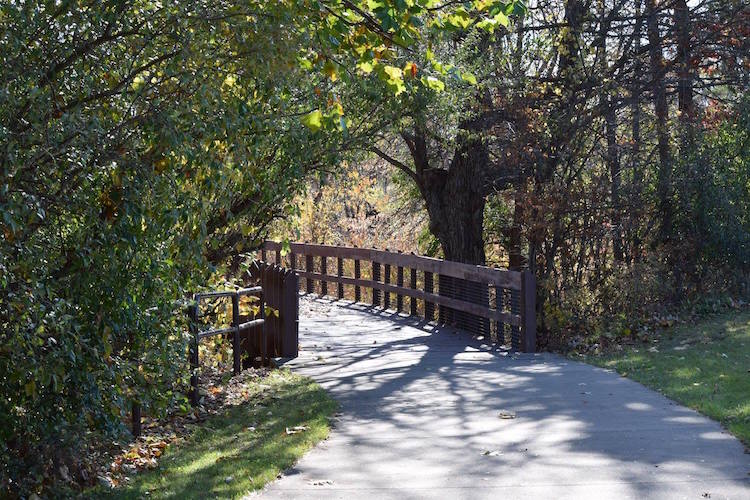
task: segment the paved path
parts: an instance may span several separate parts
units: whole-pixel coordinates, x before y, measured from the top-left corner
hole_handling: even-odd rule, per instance
[[[494,350],[464,334],[424,327],[389,313],[371,313],[362,305],[339,306],[319,300],[304,307],[315,309],[300,317],[301,356],[291,364],[295,371],[311,376],[341,402],[341,412],[330,438],[303,457],[296,467],[262,493],[262,498],[451,499],[520,499],[721,498],[750,500],[750,455],[743,452],[743,446],[712,421],[614,373],[552,355],[512,355]],[[500,412],[513,412],[516,418],[499,418]]]

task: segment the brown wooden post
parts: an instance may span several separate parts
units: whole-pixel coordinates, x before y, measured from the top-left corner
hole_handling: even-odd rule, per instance
[[[343,275],[343,258],[338,256],[337,261],[337,275],[340,279]],[[337,295],[339,300],[344,298],[344,287],[343,283],[339,282],[337,286]]]
[[[132,431],[133,437],[139,437],[141,434],[141,410],[140,401],[134,400],[132,404]]]
[[[384,284],[390,284],[391,280],[391,264],[385,264],[384,269]],[[383,306],[386,310],[390,308],[390,298],[391,294],[389,291],[385,291],[384,294]]]
[[[321,274],[323,275],[323,279],[321,281],[321,295],[325,297],[328,293],[328,283],[325,277],[327,274],[327,256],[321,256]]]
[[[424,274],[424,288],[426,293],[433,294],[433,273],[425,271]],[[425,300],[425,317],[426,321],[432,321],[434,318],[434,303]]]
[[[191,373],[190,382],[191,386],[190,395],[190,401],[193,406],[197,406],[199,402],[198,375],[199,356],[198,353],[198,340],[197,313],[198,307],[197,302],[188,308],[189,321],[189,325],[191,336],[189,351],[189,357]],[[195,302],[195,297],[193,299]]]
[[[306,272],[314,272],[314,266],[313,255],[305,255],[306,263]],[[313,293],[314,289],[314,282],[312,278],[308,277],[306,283],[306,293]]]
[[[280,311],[282,332],[281,347],[281,356],[293,358],[298,356],[298,275],[293,271],[290,270],[285,273],[283,280],[282,307]]]
[[[496,300],[495,303],[496,310],[501,312],[506,310],[506,307],[504,293],[504,289],[498,286],[494,286]],[[495,321],[497,334],[497,339],[499,344],[503,344],[505,339],[505,323],[501,321]]]
[[[360,261],[357,259],[355,259],[354,264],[354,275],[355,279],[361,279]],[[359,285],[355,285],[355,290],[354,288],[355,296],[355,302],[361,302],[361,289]]]
[[[281,265],[281,253],[280,249],[275,251],[275,264],[280,265]]]
[[[265,246],[261,248],[261,261],[266,262],[267,260],[267,258]]]
[[[263,319],[264,321],[259,330],[260,340],[259,345],[260,349],[261,359],[260,365],[264,367],[266,355],[266,338],[268,331],[268,327],[265,321],[266,317],[265,310],[265,292],[263,291],[259,294],[260,302],[260,319]]]
[[[416,290],[417,288],[417,268],[411,268],[410,273],[410,288]],[[417,299],[414,297],[410,297],[410,315],[415,316],[417,315]]]
[[[522,324],[522,337],[521,348],[523,352],[532,353],[536,351],[536,282],[534,274],[529,270],[524,270],[522,276],[522,289],[521,293],[522,303],[521,308],[522,314],[521,318]]]
[[[403,287],[404,283],[404,270],[402,266],[398,266],[397,269],[397,283],[396,283],[398,287]],[[402,312],[403,308],[403,295],[397,293],[397,304],[396,309],[398,313]]]
[[[295,254],[290,252],[289,255],[289,270],[290,268],[293,272],[296,268],[296,256]]]
[[[380,282],[380,264],[372,260],[372,281],[376,282]],[[373,287],[372,294],[372,306],[380,306],[380,298],[381,290]]]
[[[234,329],[232,345],[233,351],[233,373],[235,376],[239,374],[241,370],[241,359],[240,336],[239,323],[240,325],[239,302],[239,296],[236,292],[232,297],[232,325]]]

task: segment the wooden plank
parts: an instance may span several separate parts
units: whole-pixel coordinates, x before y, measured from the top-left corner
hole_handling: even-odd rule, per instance
[[[298,275],[293,271],[289,270],[285,275],[283,281],[283,307],[281,313],[282,328],[281,353],[282,357],[298,357],[298,292]]]
[[[379,306],[381,293],[378,288],[374,287],[374,283],[380,281],[380,264],[374,261],[372,263],[372,282],[369,286],[373,288],[372,295],[372,306]]]
[[[391,280],[391,267],[388,263],[384,267],[384,284],[390,284]],[[386,310],[390,308],[390,293],[385,290],[383,300],[383,306]]]
[[[397,286],[403,287],[404,283],[404,270],[402,266],[397,267],[397,274],[396,281]],[[398,313],[402,312],[403,308],[403,300],[404,296],[401,294],[397,294],[396,301],[397,302],[396,309]]]
[[[232,339],[233,363],[233,373],[236,377],[241,371],[241,363],[240,340],[239,315],[239,299],[240,295],[237,293],[232,296],[232,325],[234,329]]]
[[[467,280],[482,282],[506,288],[520,290],[521,286],[521,272],[446,261],[439,259],[411,254],[400,254],[374,249],[369,249],[353,247],[319,245],[304,243],[289,243],[293,252],[302,254],[310,253],[317,256],[338,257],[374,261],[384,264],[406,267]],[[274,249],[279,243],[271,242],[266,242],[263,248]]]
[[[354,276],[357,281],[361,278],[360,261],[361,260],[355,259],[354,264]],[[355,302],[361,302],[361,290],[359,285],[355,285],[354,289],[355,295]]]
[[[413,268],[410,271],[410,288],[416,290],[417,288],[417,269]],[[417,306],[417,299],[414,297],[410,297],[410,315],[416,316],[418,311]]]
[[[191,334],[191,339],[189,347],[189,358],[191,373],[190,382],[191,386],[190,395],[190,399],[192,406],[197,406],[199,402],[198,379],[199,362],[198,347],[197,322],[197,316],[198,308],[197,303],[190,306],[188,310],[189,320],[189,326]]]
[[[233,291],[220,291],[206,292],[194,294],[194,300],[199,301],[213,298],[230,297],[232,296],[237,292]]]
[[[312,254],[305,254],[305,258],[306,262],[305,269],[307,273],[314,272],[314,263]],[[314,290],[314,283],[312,279],[308,278],[306,282],[306,293],[311,294]]]
[[[281,251],[282,250],[278,249],[276,250],[275,251],[275,264],[280,265],[281,265]]]
[[[424,290],[427,295],[432,296],[434,291],[433,282],[433,273],[426,271],[424,274]],[[434,303],[425,300],[424,307],[425,305],[425,319],[428,321],[432,321],[434,318]]]
[[[321,275],[327,275],[327,257],[321,255]],[[324,296],[328,295],[328,282],[322,279],[321,284],[321,295]]]
[[[337,261],[337,276],[342,278],[343,274],[343,258],[338,256]],[[339,282],[337,286],[337,296],[339,300],[344,298],[344,284]]]
[[[520,317],[468,302],[453,298],[440,296],[436,294],[425,291],[402,287],[391,284],[382,283],[364,279],[357,279],[348,277],[326,276],[319,273],[299,273],[303,277],[308,277],[318,280],[326,280],[330,282],[341,282],[345,284],[358,285],[374,289],[378,291],[387,291],[391,293],[397,293],[423,300],[432,307],[433,315],[434,313],[434,304],[442,305],[490,319],[505,321],[514,325],[520,325]],[[425,281],[429,282],[430,278]]]
[[[536,350],[536,286],[534,274],[529,270],[523,271],[522,291],[521,295],[522,301],[522,348],[523,352],[532,353]]]

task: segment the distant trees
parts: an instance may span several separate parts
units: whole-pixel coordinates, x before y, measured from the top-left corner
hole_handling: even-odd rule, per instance
[[[650,304],[672,304],[741,285],[747,277],[749,253],[747,217],[731,207],[744,206],[750,194],[745,172],[748,166],[744,143],[747,106],[750,11],[741,1],[638,0],[632,3],[613,0],[537,0],[491,34],[474,29],[480,18],[448,37],[433,41],[421,50],[446,55],[455,66],[476,76],[476,87],[459,78],[447,80],[449,98],[424,93],[405,101],[391,134],[381,134],[376,153],[406,173],[416,185],[430,218],[430,228],[447,258],[476,263],[493,262],[534,268],[540,283],[540,314],[543,328],[556,329],[562,316],[568,324],[628,310],[635,316]],[[735,170],[717,168],[723,159],[711,156],[731,128],[733,151],[721,150]]]

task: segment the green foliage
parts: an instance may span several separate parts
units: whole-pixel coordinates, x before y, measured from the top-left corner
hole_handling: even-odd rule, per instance
[[[449,5],[438,9],[432,0],[328,2],[288,0],[238,2],[209,0],[164,3],[139,0],[2,2],[0,4],[0,278],[0,491],[21,494],[45,491],[63,464],[75,475],[83,468],[78,456],[88,440],[121,434],[131,402],[138,399],[147,413],[156,414],[184,399],[186,378],[185,297],[205,283],[219,265],[258,244],[272,220],[295,211],[291,203],[307,172],[333,164],[345,149],[362,142],[380,121],[369,117],[363,104],[421,89],[424,71],[408,60],[410,48],[452,29],[453,12],[461,10],[461,23],[497,16],[502,2],[478,2],[476,8]],[[425,81],[436,91],[446,73],[435,60]]]

